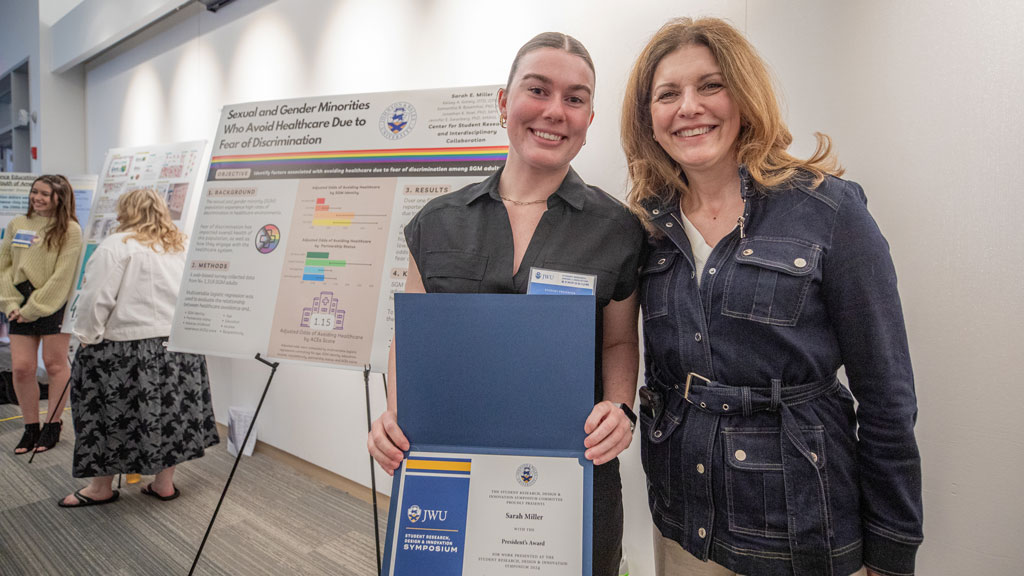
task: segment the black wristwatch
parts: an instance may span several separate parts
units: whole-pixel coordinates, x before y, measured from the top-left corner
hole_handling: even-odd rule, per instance
[[[623,403],[614,403],[614,405],[621,409],[630,421],[630,430],[632,434],[635,429],[637,421],[637,416],[627,404]]]

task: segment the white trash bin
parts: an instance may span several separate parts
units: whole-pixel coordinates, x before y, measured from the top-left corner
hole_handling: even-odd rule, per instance
[[[230,454],[237,456],[238,452],[238,448],[243,442],[249,427],[255,416],[255,409],[251,408],[236,407],[229,408],[227,449]],[[257,437],[257,429],[255,427],[242,453],[247,456],[252,455]]]

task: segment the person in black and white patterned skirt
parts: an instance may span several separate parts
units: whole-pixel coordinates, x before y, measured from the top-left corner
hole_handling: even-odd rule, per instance
[[[76,437],[72,476],[92,479],[90,484],[58,502],[61,507],[91,506],[116,501],[120,494],[112,488],[113,475],[124,472],[156,475],[153,481],[142,489],[142,493],[166,502],[181,495],[172,478],[177,464],[203,456],[204,449],[219,442],[213,413],[205,358],[200,355],[170,352],[166,347],[185,261],[185,236],[173,225],[165,202],[154,190],[142,189],[128,192],[119,199],[117,207],[119,225],[115,233],[104,240],[88,260],[74,333],[82,343],[72,367],[71,399]]]

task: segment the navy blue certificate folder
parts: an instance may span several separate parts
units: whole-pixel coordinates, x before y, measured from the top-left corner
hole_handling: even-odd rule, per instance
[[[397,419],[414,453],[440,453],[441,457],[419,458],[418,463],[436,463],[440,472],[416,483],[402,481],[403,465],[395,473],[382,574],[398,574],[393,558],[405,553],[396,541],[398,522],[415,522],[430,511],[407,503],[399,510],[403,487],[409,495],[415,484],[462,473],[459,458],[443,458],[445,454],[463,455],[482,454],[576,458],[583,469],[584,484],[578,489],[583,498],[583,575],[591,574],[592,463],[584,458],[584,424],[594,405],[595,298],[591,296],[559,296],[507,294],[395,294],[396,340]],[[452,571],[451,564],[420,565],[423,574],[462,574],[459,554],[459,571]],[[462,510],[468,496],[468,486],[455,500],[451,505]],[[447,547],[465,546],[464,533],[461,540],[445,540]],[[525,487],[532,476],[528,466],[519,483]],[[469,484],[469,462],[465,464],[465,485]],[[445,557],[434,553],[423,558]]]

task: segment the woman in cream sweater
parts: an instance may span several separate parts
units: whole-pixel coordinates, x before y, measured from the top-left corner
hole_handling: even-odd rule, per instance
[[[31,186],[27,214],[12,219],[0,244],[0,309],[9,319],[13,380],[26,430],[14,453],[24,454],[34,450],[40,452],[50,449],[59,441],[62,422],[60,418],[66,402],[65,390],[69,375],[68,351],[70,335],[60,333],[64,312],[81,246],[81,229],[77,222],[73,190],[66,178],[59,175],[44,175],[36,179]],[[39,389],[36,375],[39,344],[49,379],[51,395],[45,424],[40,429],[39,406]]]

